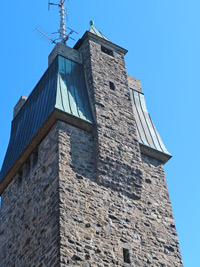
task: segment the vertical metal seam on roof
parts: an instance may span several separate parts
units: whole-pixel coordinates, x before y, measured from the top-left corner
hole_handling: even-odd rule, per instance
[[[63,111],[66,111],[65,108],[63,101],[62,93],[63,89],[62,91],[61,80],[62,78],[60,74],[58,78],[60,80],[58,81],[59,85],[60,96],[60,100],[62,107]]]
[[[135,117],[135,119],[136,127],[138,135],[139,138],[142,143],[144,144],[144,141],[142,139],[140,131],[139,132],[137,121]],[[133,98],[133,94],[132,89],[130,89],[131,91],[130,95],[131,97],[132,107],[134,110],[134,107],[133,100],[134,102]]]
[[[154,145],[155,150],[156,148],[155,142],[150,129],[149,125],[147,121],[146,115],[141,104],[141,98],[139,93],[138,92],[139,97],[139,101],[142,112],[146,123],[148,129],[152,140]]]
[[[158,139],[157,132],[153,123],[150,117],[150,115],[148,112],[149,119],[153,128],[155,136],[157,142],[159,147],[157,147],[157,149],[163,152],[164,152],[162,148]]]
[[[146,135],[146,133],[142,123],[142,121],[139,114],[138,109],[135,98],[135,94],[133,91],[134,101],[135,105],[138,116],[139,119],[143,130],[144,135],[146,139],[146,143],[147,143],[149,147],[150,145],[148,139]]]
[[[85,101],[83,91],[83,87],[81,77],[81,73],[80,69],[81,67],[80,65],[76,65],[76,69],[75,74],[74,72],[75,77],[74,81],[78,83],[77,84],[79,84],[79,90],[75,90],[77,91],[77,102],[80,104],[78,105],[80,118],[82,118],[83,120],[83,118],[87,120],[85,104]],[[75,86],[77,88],[76,84]]]
[[[73,114],[70,100],[69,92],[67,84],[66,83],[67,93],[69,105],[71,112],[71,114]],[[65,68],[65,78],[67,81],[67,76],[66,67],[66,63],[64,66],[65,66],[64,70]]]
[[[137,117],[138,117],[138,122],[140,123],[141,127],[138,125],[138,129],[140,133],[140,129],[141,128],[141,133],[142,131],[141,136],[141,140],[143,143],[144,144],[145,144],[149,146],[148,140],[145,134],[145,133],[142,123],[141,119],[139,115],[139,114],[135,100],[135,97],[134,92],[133,93],[132,91],[133,97],[134,104],[133,104],[135,108]],[[144,137],[142,137],[143,134]],[[142,139],[145,138],[145,140]]]
[[[154,126],[153,121],[152,123],[157,137],[160,145],[162,149],[163,153],[168,153],[169,155],[169,153],[167,149],[162,141],[160,136],[159,135],[158,131],[156,129],[155,124]],[[152,120],[151,117],[150,118],[152,122]],[[149,115],[150,116],[150,113]]]
[[[74,76],[75,75],[71,75],[72,77],[72,81],[73,87],[72,85],[74,93],[74,97],[76,105],[77,112],[79,119],[80,117],[80,115],[78,107],[77,92],[77,90],[75,86],[74,80]],[[71,74],[72,74],[73,70],[72,66],[73,66],[74,63],[71,61]]]

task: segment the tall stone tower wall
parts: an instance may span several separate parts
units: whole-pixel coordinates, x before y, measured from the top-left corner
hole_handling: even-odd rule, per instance
[[[59,158],[58,149],[58,127],[56,124],[43,141],[38,148],[38,156],[32,154],[31,159],[30,170],[28,163],[24,164],[22,172],[17,174],[2,195],[0,214],[0,267],[17,266],[59,266],[59,257],[60,253],[59,246],[60,241],[59,230],[59,173],[58,162]]]
[[[38,148],[38,158],[36,163],[34,153],[23,166],[22,176],[17,175],[3,192],[2,197],[2,205],[0,213],[0,261],[3,266],[80,266],[84,267],[123,266],[182,267],[182,263],[176,230],[162,162],[142,154],[136,129],[136,123],[132,108],[129,83],[138,83],[127,75],[124,59],[125,50],[103,39],[87,33],[80,43],[75,47],[84,66],[88,92],[95,121],[95,128],[86,130],[80,127],[76,127],[65,121],[58,120],[41,142]],[[30,171],[28,171],[28,164],[30,160]]]
[[[83,45],[82,51],[86,72],[86,79],[89,85],[89,93],[91,92],[92,105],[96,118],[96,164],[97,180],[101,183],[105,182],[113,188],[111,189],[124,193],[132,198],[140,199],[140,187],[142,179],[140,151],[136,133],[136,125],[134,122],[134,118],[132,115],[132,108],[125,64],[123,54],[119,52],[113,51],[113,57],[101,51],[101,44],[92,40],[87,40]],[[114,90],[110,88],[110,82],[114,83]],[[139,186],[134,186],[135,183]]]

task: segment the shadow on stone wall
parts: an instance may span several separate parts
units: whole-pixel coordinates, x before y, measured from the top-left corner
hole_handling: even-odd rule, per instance
[[[80,136],[71,134],[70,138],[71,166],[73,170],[76,174],[78,179],[87,178],[101,186],[108,188],[134,200],[141,200],[143,177],[143,172],[139,169],[125,162],[125,160],[115,160],[112,158],[106,157],[102,159],[99,158],[98,153],[95,153],[96,149],[94,147],[94,139],[92,134],[81,131]]]
[[[151,164],[151,166],[157,167],[161,166],[162,168],[163,164],[163,163],[155,159],[151,158],[148,156],[142,155],[142,161],[147,164]]]

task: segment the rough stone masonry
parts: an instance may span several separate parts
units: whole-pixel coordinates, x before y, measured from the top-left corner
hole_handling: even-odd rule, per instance
[[[173,215],[162,162],[141,153],[131,101],[130,92],[130,84],[125,65],[123,49],[91,33],[87,32],[75,47],[74,54],[78,53],[83,63],[90,101],[95,121],[95,127],[94,131],[88,131],[59,120],[53,126],[37,147],[37,151],[30,156],[30,164],[24,163],[23,168],[12,180],[2,194],[2,205],[0,211],[0,266],[4,267],[11,266],[38,266],[63,266],[102,267],[106,266],[175,267],[183,267]],[[136,79],[131,79],[134,84],[140,89],[140,85]],[[112,55],[102,50],[102,46],[112,52]],[[72,48],[69,56],[73,55]]]

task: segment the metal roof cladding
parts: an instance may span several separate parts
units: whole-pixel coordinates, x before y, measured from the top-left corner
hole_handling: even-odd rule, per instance
[[[108,41],[109,41],[108,38],[107,38],[98,30],[94,27],[94,23],[95,22],[91,21],[90,22],[91,28],[90,26],[89,32],[90,32]]]
[[[80,64],[76,63],[61,56],[57,56],[45,73],[30,95],[21,109],[13,120],[12,123],[10,140],[0,174],[0,182],[8,172],[18,158],[50,115],[55,109],[66,113],[91,124],[95,123],[94,122],[89,101],[86,85],[83,66]]]
[[[171,155],[166,148],[153,123],[146,107],[145,98],[144,99],[144,94],[133,89],[131,89],[131,94],[133,111],[136,122],[137,131],[139,139],[140,145],[141,143],[144,147],[140,149],[145,151],[144,155],[145,154],[151,155],[154,150],[154,154],[153,156],[164,162],[165,162],[172,157]],[[157,158],[156,156],[156,151],[161,152],[158,154],[157,152]],[[150,148],[149,153],[148,152],[147,148]],[[146,149],[143,148],[146,147]]]

